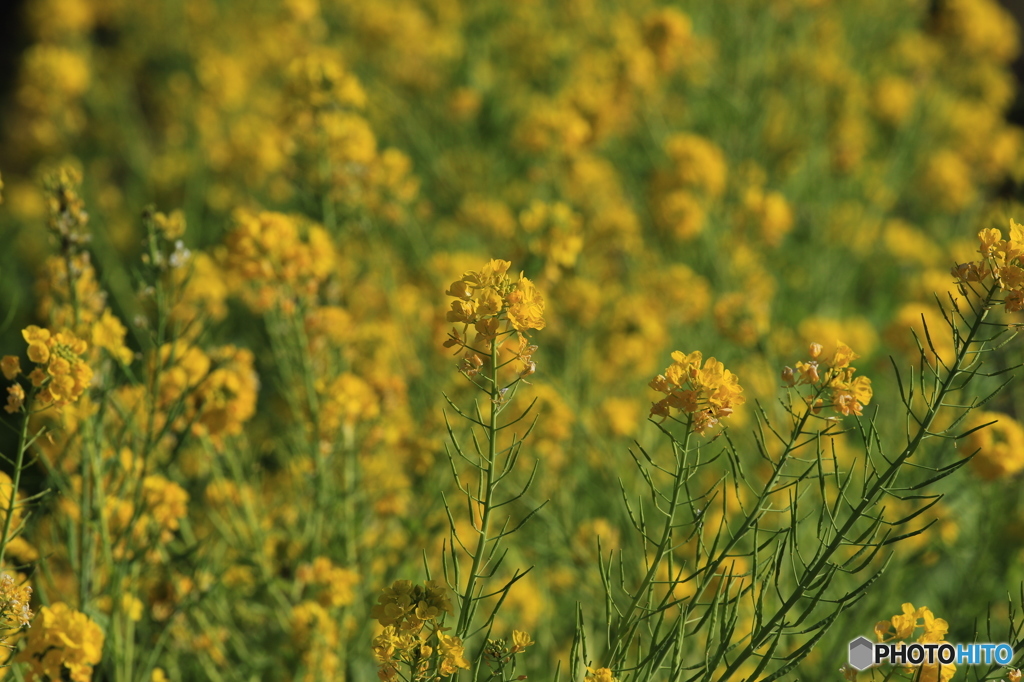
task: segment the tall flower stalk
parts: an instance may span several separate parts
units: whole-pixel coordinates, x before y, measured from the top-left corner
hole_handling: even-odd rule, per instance
[[[426,679],[432,672],[450,676],[461,669],[470,670],[472,679],[511,680],[516,670],[516,656],[534,643],[527,633],[515,630],[509,639],[491,638],[495,615],[515,583],[529,571],[516,569],[512,577],[499,586],[490,584],[505,557],[503,540],[521,528],[543,505],[530,509],[518,521],[510,514],[497,526],[499,510],[520,500],[528,493],[537,471],[536,463],[518,492],[505,492],[520,457],[522,445],[535,423],[526,424],[522,435],[514,434],[505,446],[502,432],[526,421],[533,403],[512,419],[502,419],[521,385],[537,370],[533,355],[538,348],[530,343],[527,333],[544,328],[544,301],[531,281],[521,274],[516,280],[508,274],[511,262],[493,259],[477,271],[467,272],[445,292],[454,299],[446,319],[455,324],[444,344],[459,356],[458,370],[486,399],[475,401],[473,410],[466,410],[444,395],[452,410],[471,425],[472,452],[463,446],[459,432],[445,414],[451,447],[446,449],[455,483],[467,502],[471,531],[459,530],[455,512],[444,499],[451,534],[442,559],[445,581],[456,597],[452,605],[438,582],[429,580],[419,594],[409,581],[398,581],[381,595],[373,613],[386,631],[373,642],[381,678],[396,679],[406,667],[412,679]],[[497,602],[485,619],[476,617],[481,601],[497,597]],[[453,633],[445,635],[444,616],[458,611]],[[472,654],[467,656],[463,644],[484,635]]]
[[[537,368],[532,357],[537,347],[529,343],[527,332],[544,328],[544,301],[531,281],[522,275],[515,281],[508,273],[511,262],[493,259],[479,271],[469,271],[445,292],[454,298],[447,321],[462,325],[452,329],[444,345],[461,355],[459,370],[486,398],[486,408],[482,410],[477,400],[474,413],[466,412],[446,396],[452,409],[483,434],[480,440],[474,433],[475,458],[464,449],[450,421],[446,421],[453,447],[447,452],[454,477],[469,506],[474,538],[461,538],[449,507],[451,547],[445,562],[446,577],[458,596],[459,614],[455,635],[465,640],[484,629],[489,636],[496,608],[484,622],[477,625],[475,619],[478,603],[488,596],[483,584],[494,575],[505,555],[499,553],[503,539],[518,530],[539,508],[533,509],[514,525],[510,515],[496,533],[494,526],[497,510],[522,498],[529,489],[537,470],[536,464],[523,487],[515,494],[502,493],[503,483],[516,467],[524,439],[532,428],[532,423],[521,437],[514,435],[507,447],[500,446],[501,432],[525,420],[533,405],[529,406],[516,417],[502,423],[500,417],[510,405],[519,387]],[[526,574],[517,570],[513,578],[492,594],[507,595],[514,582]],[[469,467],[471,473],[460,472],[460,462]],[[482,658],[476,658],[475,673],[480,670]],[[468,573],[463,567],[465,558],[469,560]],[[471,326],[474,333],[474,339],[469,338]]]

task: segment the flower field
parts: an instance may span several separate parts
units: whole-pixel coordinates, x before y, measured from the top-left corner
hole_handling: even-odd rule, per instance
[[[1024,383],[1019,382],[1024,318],[1024,130],[1009,122],[1021,31],[997,0],[229,0],[23,0],[21,50],[0,101],[0,677],[25,682],[485,681],[685,682],[1020,680],[1024,661]],[[1009,643],[1010,662],[885,664],[858,671],[848,660],[851,639],[885,643]]]

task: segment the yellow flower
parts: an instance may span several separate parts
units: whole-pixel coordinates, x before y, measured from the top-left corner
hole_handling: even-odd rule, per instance
[[[149,475],[144,478],[142,487],[145,504],[148,512],[161,531],[167,531],[167,536],[179,528],[180,520],[187,515],[187,504],[190,496],[181,486],[159,475]]]
[[[587,669],[588,673],[585,678],[585,682],[618,682],[616,677],[614,677],[611,670],[607,668],[598,668],[596,669],[589,667]]]
[[[21,332],[24,339],[29,345],[28,350],[28,356],[31,361],[40,364],[46,363],[49,359],[49,349],[47,343],[50,338],[50,330],[42,329],[34,325],[31,325]]]
[[[441,662],[440,669],[442,675],[450,675],[455,673],[459,669],[470,669],[470,664],[466,659],[464,653],[464,647],[460,638],[453,636],[446,635],[438,629],[437,633],[439,654],[443,657]]]
[[[14,577],[7,573],[3,573],[0,577],[0,610],[3,614],[3,624],[10,628],[29,628],[34,615],[30,607],[32,589],[27,583],[17,584]]]
[[[487,288],[479,296],[476,312],[476,316],[490,316],[498,314],[501,310],[503,305],[502,297],[492,288]]]
[[[976,429],[965,438],[960,448],[961,453],[966,456],[974,454],[971,465],[977,475],[986,480],[1013,476],[1024,469],[1024,427],[1010,415],[991,411],[979,411],[972,414],[965,427],[969,429]],[[990,424],[984,428],[976,428],[985,424]]]
[[[371,616],[383,626],[395,626],[400,629],[417,633],[426,620],[432,620],[439,617],[443,613],[453,613],[453,608],[447,594],[446,589],[433,580],[425,582],[423,586],[414,586],[412,582],[407,580],[397,580],[390,587],[384,588],[378,599],[378,604],[371,609]]]
[[[183,236],[186,228],[186,223],[184,215],[180,209],[176,209],[169,214],[157,213],[153,216],[154,222],[157,229],[167,240],[172,241],[179,239]]]
[[[666,143],[666,151],[674,163],[674,179],[680,186],[697,189],[710,198],[715,198],[721,195],[725,188],[728,170],[725,154],[719,146],[712,141],[695,134],[680,133],[671,137]]]
[[[513,290],[507,297],[508,305],[508,318],[514,328],[520,332],[532,329],[541,330],[546,326],[543,318],[544,308],[544,300],[530,280],[521,275]]]
[[[0,359],[0,370],[6,379],[13,380],[21,372],[20,359],[16,356],[7,355]]]
[[[476,321],[476,308],[474,302],[458,300],[451,303],[451,309],[448,313],[446,318],[448,322],[461,323],[468,324]]]
[[[852,351],[849,347],[842,343],[837,341],[837,348],[830,365],[834,369],[841,369],[849,366],[850,362],[860,357]]]
[[[45,368],[37,367],[28,375],[33,385],[41,389],[37,399],[44,405],[53,405],[59,408],[77,400],[89,385],[93,375],[92,370],[80,357],[87,349],[87,343],[70,332],[59,332],[52,335],[49,330],[32,325],[21,332],[28,345],[28,357],[38,365],[46,365]]]
[[[136,596],[129,594],[123,594],[121,600],[121,610],[127,615],[131,621],[136,622],[141,620],[143,613],[143,603]]]
[[[696,237],[703,231],[706,217],[705,211],[700,201],[692,192],[685,190],[676,190],[666,194],[659,202],[657,215],[664,227],[677,239],[681,241],[687,241]]]
[[[513,630],[512,637],[513,646],[512,649],[512,654],[523,650],[529,646],[535,644],[528,632],[517,630]]]
[[[691,416],[694,432],[704,435],[708,429],[717,425],[721,419],[731,416],[735,407],[744,404],[745,399],[741,394],[743,390],[736,376],[714,357],[708,358],[701,369],[702,355],[699,350],[688,354],[676,350],[671,356],[674,361],[665,371],[650,382],[648,386],[668,396],[653,404],[650,415],[667,418],[673,409],[681,411]]]
[[[918,621],[921,616],[921,609],[915,610],[912,603],[904,603],[902,606],[902,614],[894,616],[891,620],[892,625],[895,631],[895,638],[902,640],[911,637]]]
[[[105,349],[123,364],[129,364],[132,359],[132,353],[124,344],[124,340],[127,330],[118,318],[112,314],[109,309],[105,309],[101,318],[92,326],[92,342],[94,346]]]
[[[301,582],[313,584],[324,588],[319,597],[319,601],[322,605],[330,607],[338,607],[350,604],[356,599],[353,587],[358,583],[359,575],[355,572],[345,568],[336,566],[326,557],[317,557],[312,564],[302,564],[296,572],[296,578]]]
[[[7,402],[4,408],[6,412],[12,414],[18,411],[22,408],[25,398],[24,390],[20,384],[15,384],[7,388],[8,394]]]
[[[104,640],[104,633],[97,624],[84,614],[73,609],[64,603],[58,602],[50,606],[41,607],[27,638],[29,644],[15,656],[15,661],[26,664],[30,675],[37,679],[61,680],[67,673],[74,682],[88,682],[92,677],[92,667],[100,662]]]
[[[854,378],[855,368],[849,364],[859,357],[850,347],[837,340],[836,349],[831,359],[825,362],[827,369],[823,369],[817,360],[796,363],[795,369],[787,367],[782,372],[783,379],[789,386],[808,385],[829,390],[833,409],[841,415],[862,415],[862,407],[870,402],[873,392],[870,379],[862,376]],[[811,343],[809,351],[812,358],[820,357],[823,347],[817,343]],[[811,408],[816,415],[820,409],[821,399],[816,399]],[[808,402],[813,398],[807,397]]]

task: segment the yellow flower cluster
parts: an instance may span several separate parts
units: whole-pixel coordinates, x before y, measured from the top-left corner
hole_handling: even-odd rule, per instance
[[[991,411],[975,411],[966,425],[966,429],[976,429],[965,438],[959,449],[964,456],[974,454],[971,465],[978,476],[986,480],[1010,477],[1024,470],[1024,427],[1010,415]]]
[[[435,674],[444,677],[452,676],[461,669],[469,669],[470,665],[465,656],[464,646],[459,637],[447,635],[439,629],[430,633],[436,637],[436,647],[428,644],[426,639],[414,632],[404,632],[393,626],[386,626],[382,633],[373,639],[372,649],[379,666],[378,678],[382,680],[402,679],[398,667],[404,663],[413,665],[413,680],[437,679],[432,673],[431,657],[436,653],[438,658]]]
[[[50,330],[31,325],[22,330],[22,336],[28,345],[27,358],[37,366],[26,376],[37,391],[36,398],[42,408],[53,406],[60,408],[76,401],[89,387],[93,374],[92,370],[82,357],[89,345],[70,332],[51,333]],[[8,397],[5,409],[9,414],[22,409],[25,396],[23,387],[18,383],[8,388]],[[20,362],[16,356],[5,356],[0,362],[0,367],[6,379],[13,380],[21,373]]]
[[[1019,312],[1024,309],[1024,263],[1020,260],[1024,253],[1024,226],[1010,218],[1009,238],[1004,240],[1001,230],[994,228],[987,228],[980,231],[978,235],[981,260],[959,264],[952,269],[952,274],[962,286],[974,282],[985,282],[993,279],[1005,293],[1004,304],[1006,312]]]
[[[650,415],[670,418],[673,409],[686,414],[691,421],[693,432],[703,435],[723,419],[732,415],[736,406],[742,405],[746,400],[741,394],[743,390],[736,376],[714,357],[708,358],[701,368],[703,357],[699,350],[688,354],[676,350],[671,357],[675,362],[650,382],[649,387],[667,396],[652,405]]]
[[[131,350],[126,347],[124,341],[127,330],[121,321],[106,307],[99,320],[92,325],[92,343],[94,347],[104,349],[113,357],[123,364],[130,364],[133,357]]]
[[[155,525],[156,533],[161,543],[167,543],[179,529],[181,520],[187,516],[188,494],[180,485],[160,475],[153,474],[144,477],[142,487],[143,503],[149,519]]]
[[[789,386],[808,385],[814,387],[817,391],[815,395],[809,399],[812,409],[816,414],[823,408],[824,402],[820,395],[828,390],[831,402],[829,406],[842,415],[861,415],[863,406],[869,403],[873,393],[870,379],[864,376],[852,377],[857,370],[849,364],[859,357],[847,345],[837,341],[835,350],[830,359],[823,361],[824,371],[818,362],[823,350],[822,344],[811,343],[809,348],[810,360],[797,362],[795,369],[787,366],[782,373],[782,380]]]
[[[0,631],[30,627],[33,617],[33,613],[30,607],[32,589],[27,583],[17,584],[14,577],[5,572],[0,577]]]
[[[322,434],[328,436],[335,433],[342,427],[350,427],[355,424],[376,417],[380,411],[380,400],[376,391],[367,381],[349,371],[329,381],[318,379],[316,388],[321,397],[321,405],[319,425]]]
[[[100,661],[104,643],[104,634],[101,628],[86,615],[73,609],[63,602],[40,608],[27,637],[27,646],[16,655],[15,662],[25,663],[26,679],[30,682],[50,682],[69,678],[74,682],[90,682],[94,666]]]
[[[537,366],[531,357],[538,347],[529,344],[526,334],[529,330],[539,330],[545,327],[544,313],[545,303],[533,282],[521,274],[516,282],[507,274],[511,264],[508,260],[490,260],[480,271],[467,271],[461,279],[453,283],[445,293],[456,299],[447,314],[447,322],[462,323],[462,330],[453,327],[443,346],[448,348],[466,349],[459,369],[469,376],[477,374],[484,365],[482,354],[490,354],[489,344],[494,341],[500,350],[503,342],[501,338],[516,333],[519,341],[518,348],[512,352],[519,365],[519,377],[523,378],[535,372]],[[472,343],[468,341],[468,329],[471,324],[477,335]]]
[[[38,313],[40,318],[50,320],[50,324],[57,328],[63,327],[70,329],[80,336],[89,337],[91,327],[100,321],[107,307],[107,295],[100,287],[89,251],[84,251],[66,256],[52,255],[45,260],[37,285],[39,293]]]
[[[381,634],[374,638],[372,648],[379,667],[378,676],[384,681],[398,678],[400,664],[412,664],[414,679],[430,679],[429,672],[432,668],[431,659],[437,653],[436,674],[446,677],[470,667],[465,655],[463,643],[459,637],[445,634],[440,622],[445,613],[454,613],[446,588],[431,580],[425,582],[422,587],[407,580],[399,580],[383,590],[370,614],[385,628]],[[421,632],[426,624],[432,625],[427,633]]]
[[[68,251],[79,247],[90,239],[86,227],[88,220],[84,202],[78,194],[77,189],[81,182],[81,174],[75,167],[63,166],[55,172],[48,175],[44,180],[44,185],[47,191],[47,206],[49,214],[49,229],[61,239],[62,250]]]
[[[306,600],[293,607],[292,612],[293,640],[301,652],[306,675],[294,678],[297,682],[315,682],[326,679],[335,679],[343,675],[342,664],[337,652],[341,638],[338,620],[324,605],[315,601]]]
[[[371,616],[383,626],[395,626],[401,630],[418,631],[427,622],[441,617],[443,613],[453,614],[453,608],[446,589],[434,580],[426,581],[423,586],[415,585],[410,580],[397,580],[389,588],[384,588],[371,612]]]
[[[188,511],[189,494],[181,485],[159,474],[148,474],[137,480],[143,470],[143,460],[124,447],[119,453],[105,452],[105,459],[117,462],[117,467],[103,478],[103,487],[108,492],[102,504],[101,517],[106,526],[106,533],[111,539],[111,555],[116,559],[144,558],[148,564],[158,564],[165,559],[164,546],[173,539]],[[60,500],[59,508],[69,521],[78,523],[82,520],[79,499],[82,493],[82,477],[74,473],[69,480],[71,491]],[[135,498],[137,485],[139,498]]]
[[[254,356],[250,350],[229,345],[213,349],[209,354],[198,347],[177,342],[163,345],[158,355],[163,366],[159,376],[157,402],[163,413],[179,415],[173,424],[176,429],[190,428],[195,434],[207,434],[216,439],[241,432],[242,427],[255,413],[259,380],[253,368]]]
[[[919,627],[924,629],[915,641],[919,643],[940,644],[945,643],[945,636],[950,628],[944,619],[936,618],[928,607],[923,606],[915,609],[913,603],[903,603],[901,614],[894,615],[891,619],[878,622],[874,629],[878,642],[904,641],[912,638]],[[957,669],[955,664],[940,664],[936,662],[921,664],[920,676],[914,678],[923,682],[948,682],[954,675]],[[912,670],[918,666],[908,665],[908,669]]]
[[[613,676],[612,671],[608,668],[594,668],[588,667],[585,682],[617,682],[617,678]]]
[[[300,565],[296,572],[296,580],[301,583],[316,586],[322,590],[317,600],[325,607],[339,607],[351,604],[355,598],[353,587],[358,583],[359,575],[354,571],[333,564],[329,558],[320,556],[316,558],[311,564]]]
[[[176,209],[167,214],[160,212],[154,213],[153,218],[154,224],[157,230],[166,240],[173,241],[180,239],[184,235],[186,228],[186,220],[184,214],[180,209]]]
[[[288,307],[294,305],[296,296],[307,297],[314,294],[319,286],[335,268],[336,260],[334,245],[328,233],[320,226],[312,225],[303,230],[300,221],[289,215],[265,211],[257,213],[239,209],[234,215],[235,228],[227,235],[225,265],[229,274],[235,281],[235,290],[248,291],[247,303],[258,312],[263,312],[278,304]]]
[[[545,259],[547,265],[544,279],[550,282],[559,278],[560,268],[571,269],[576,265],[577,259],[584,246],[583,218],[564,202],[547,203],[535,199],[520,215],[519,220],[528,242],[531,253]]]
[[[515,331],[525,332],[531,329],[544,329],[544,300],[530,280],[521,274],[518,280],[513,282],[507,273],[512,263],[502,260],[491,260],[479,271],[467,271],[461,279],[453,283],[445,294],[455,298],[447,315],[448,322],[462,323],[465,330],[470,324],[474,325],[479,338],[487,340],[494,338],[504,330],[499,328],[502,321],[507,321]],[[453,330],[452,338],[462,338]]]

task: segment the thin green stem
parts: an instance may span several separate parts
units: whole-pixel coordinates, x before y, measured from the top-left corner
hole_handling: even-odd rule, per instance
[[[0,536],[0,567],[3,566],[7,545],[9,540],[14,513],[17,501],[17,492],[20,487],[21,475],[24,468],[24,456],[27,449],[29,422],[30,413],[25,406],[23,414],[22,427],[20,431],[11,491],[6,510],[6,516]],[[31,400],[35,393],[34,388],[26,399],[26,406],[31,405]]]
[[[809,585],[816,583],[832,556],[847,539],[847,535],[856,523],[863,518],[867,509],[876,503],[880,494],[896,475],[902,466],[917,450],[921,443],[928,435],[928,431],[952,386],[970,355],[969,351],[983,325],[991,307],[998,284],[993,284],[983,300],[980,311],[970,328],[946,376],[931,401],[927,413],[920,422],[917,432],[908,442],[901,453],[864,493],[861,500],[835,535],[825,546],[816,559],[805,570],[793,592],[774,615],[752,634],[750,643],[732,662],[719,678],[719,682],[727,681],[762,643],[766,636],[775,630],[786,615],[806,593]]]
[[[498,386],[498,371],[497,362],[498,342],[496,337],[490,340],[490,410],[487,428],[488,447],[485,465],[481,474],[484,478],[484,485],[480,501],[483,506],[476,547],[472,557],[472,565],[468,576],[466,588],[462,596],[459,619],[456,629],[456,635],[463,640],[469,629],[473,612],[474,595],[489,537],[489,526],[492,508],[492,496],[494,485],[494,463],[496,459],[498,434],[497,419],[499,403],[501,396]]]
[[[636,612],[641,600],[648,596],[652,584],[656,577],[662,561],[669,552],[672,544],[672,532],[675,525],[675,519],[680,503],[680,496],[685,487],[685,479],[686,460],[692,433],[692,418],[687,421],[686,434],[677,455],[671,499],[655,554],[647,571],[639,587],[634,594],[629,605],[616,625],[614,642],[610,643],[609,665],[613,670],[620,666],[627,653],[629,644],[634,640],[641,618]]]

